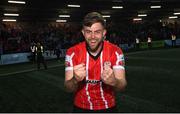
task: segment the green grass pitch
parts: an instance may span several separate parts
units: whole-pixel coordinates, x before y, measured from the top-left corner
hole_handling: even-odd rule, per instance
[[[119,112],[180,112],[180,69],[180,48],[171,48],[167,49],[151,50],[125,53],[126,67],[126,76],[128,84],[125,92],[116,94],[118,108]],[[64,67],[63,62],[58,62],[55,60],[49,61],[47,63],[49,67],[48,70],[36,70],[36,65],[31,63],[27,63],[11,65],[0,66],[0,112],[65,112],[72,112],[73,100],[73,94],[64,91]]]

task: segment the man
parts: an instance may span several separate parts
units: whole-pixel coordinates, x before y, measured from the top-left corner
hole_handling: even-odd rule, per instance
[[[136,37],[136,49],[139,50],[139,47],[140,43],[139,38]]]
[[[75,92],[74,101],[74,112],[117,112],[116,108],[115,95],[115,91],[119,91],[124,90],[127,83],[125,77],[124,61],[124,57],[121,49],[118,47],[104,40],[104,38],[106,33],[105,24],[104,18],[100,14],[96,12],[92,12],[87,14],[84,19],[83,24],[82,32],[85,39],[85,41],[78,44],[68,49],[66,53],[66,57],[65,61],[66,66],[65,71],[65,87],[67,91],[71,92]]]
[[[172,47],[175,47],[176,45],[176,35],[173,33],[171,36],[172,43]]]
[[[40,64],[41,62],[44,66],[44,69],[47,69],[47,66],[45,61],[44,58],[43,54],[44,52],[43,46],[38,42],[36,48],[37,62],[37,67],[38,71],[40,68]]]
[[[148,44],[148,48],[151,48],[152,46],[152,41],[151,37],[148,37],[147,42]]]
[[[33,63],[35,62],[35,58],[36,54],[35,55],[36,51],[35,53],[36,48],[36,44],[33,42],[30,47],[31,51],[31,55]]]

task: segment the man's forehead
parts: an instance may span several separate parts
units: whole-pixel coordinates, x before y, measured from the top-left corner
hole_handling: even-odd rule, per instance
[[[103,28],[102,24],[100,23],[95,23],[90,26],[84,26],[83,28],[87,30],[102,30]]]

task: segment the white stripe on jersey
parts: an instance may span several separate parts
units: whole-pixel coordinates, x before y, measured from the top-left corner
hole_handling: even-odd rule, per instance
[[[124,55],[122,54],[118,54],[117,50],[115,53],[117,58],[116,65],[120,65],[119,64],[120,61],[124,61]]]
[[[73,66],[73,64],[72,59],[74,55],[74,51],[71,55],[66,55],[65,60],[67,62],[69,62],[71,67]]]
[[[73,70],[73,67],[67,67],[66,66],[65,71],[72,70]]]
[[[88,80],[89,79],[88,74],[89,61],[89,55],[87,51],[86,56],[86,80]]]
[[[86,83],[86,94],[88,98],[88,101],[90,105],[90,110],[93,110],[93,106],[91,101],[90,98],[90,97],[88,89],[88,83]],[[89,60],[89,55],[87,51],[86,56],[86,80],[90,79],[88,78],[88,74]]]
[[[108,108],[107,101],[104,96],[104,95],[102,87],[102,82],[100,82],[100,87],[101,97],[105,104],[106,110]],[[103,59],[102,55],[103,57],[103,52],[101,52],[100,59],[101,70],[101,74],[100,75],[102,74],[103,70]]]
[[[90,105],[90,110],[93,110],[92,102],[90,100],[90,96],[88,90],[88,85],[90,84],[86,83],[86,94],[88,98],[88,101]]]
[[[124,66],[119,65],[115,65],[114,67],[113,65],[113,69],[123,69],[124,70],[125,69]]]

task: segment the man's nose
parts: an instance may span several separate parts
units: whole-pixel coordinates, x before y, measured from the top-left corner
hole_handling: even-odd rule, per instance
[[[92,39],[93,38],[95,38],[95,33],[93,31],[91,34]]]

